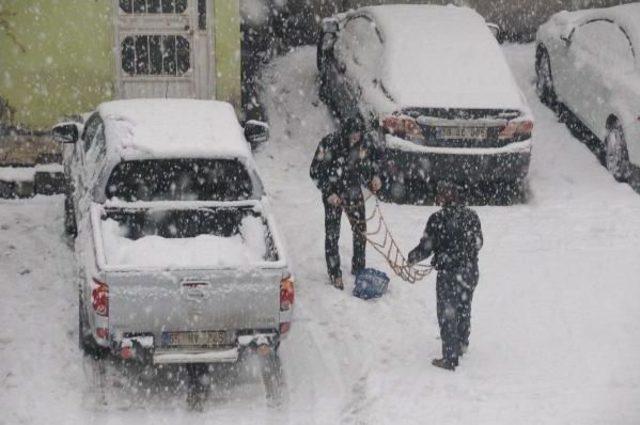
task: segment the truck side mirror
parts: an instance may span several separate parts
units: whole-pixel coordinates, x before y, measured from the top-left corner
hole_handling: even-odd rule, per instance
[[[268,124],[260,121],[254,120],[250,120],[245,123],[244,131],[245,137],[250,144],[254,147],[260,144],[267,142],[269,139],[269,128]]]
[[[56,142],[61,143],[76,143],[79,138],[79,132],[77,124],[72,122],[64,122],[56,125],[52,128],[52,132],[53,138]]]

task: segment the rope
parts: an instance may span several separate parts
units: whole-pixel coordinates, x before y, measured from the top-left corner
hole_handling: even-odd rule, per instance
[[[372,213],[364,220],[369,230],[369,224],[375,222],[375,230],[365,232],[364,235],[368,243],[379,253],[383,256],[394,273],[405,281],[412,284],[424,279],[432,272],[433,267],[429,265],[419,264],[409,264],[405,256],[401,251],[398,245],[390,232],[381,210],[379,200],[375,196],[375,206]],[[365,207],[368,200],[375,195],[369,194],[364,200]],[[345,206],[343,208],[348,209],[355,208],[355,206]],[[374,238],[380,234],[384,234],[382,238]]]

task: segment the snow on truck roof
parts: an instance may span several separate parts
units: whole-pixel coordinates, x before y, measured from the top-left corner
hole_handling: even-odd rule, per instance
[[[108,102],[101,104],[98,110],[105,123],[105,127],[108,150],[114,151],[124,160],[170,158],[250,158],[251,152],[232,106],[225,102],[209,100],[177,99],[134,99]]]
[[[428,5],[383,5],[364,8],[360,10],[374,19],[385,43],[385,68],[382,81],[396,102],[405,107],[494,108],[521,108],[523,104],[519,89],[494,36],[489,30],[483,17],[473,10],[465,7]]]

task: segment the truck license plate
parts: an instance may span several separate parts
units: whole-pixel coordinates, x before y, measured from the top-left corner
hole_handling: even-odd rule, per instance
[[[163,344],[165,346],[196,347],[210,347],[224,345],[226,333],[225,331],[194,331],[190,332],[164,332],[162,336]]]
[[[487,127],[438,127],[436,131],[436,137],[439,139],[443,139],[447,140],[452,139],[485,139],[487,136]]]

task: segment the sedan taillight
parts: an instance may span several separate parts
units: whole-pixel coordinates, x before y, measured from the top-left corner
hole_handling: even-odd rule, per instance
[[[425,139],[422,130],[417,122],[414,118],[407,115],[398,114],[394,114],[383,118],[381,125],[384,132],[411,141],[422,141]]]
[[[511,121],[506,124],[502,129],[499,135],[499,139],[514,139],[525,140],[531,137],[532,131],[533,131],[534,123],[528,119],[524,121]]]
[[[92,306],[97,315],[105,317],[108,317],[109,313],[109,292],[108,285],[95,279],[93,279],[91,296]]]

